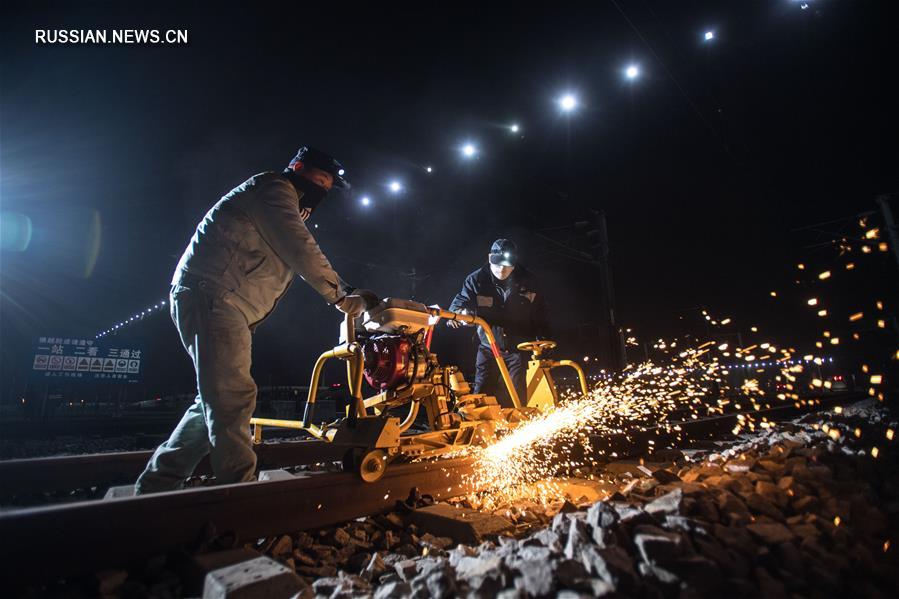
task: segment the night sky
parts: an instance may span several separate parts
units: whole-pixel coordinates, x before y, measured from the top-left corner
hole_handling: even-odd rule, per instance
[[[446,306],[468,273],[484,263],[491,240],[505,235],[519,241],[525,261],[543,278],[562,352],[569,356],[591,351],[590,326],[602,301],[595,266],[562,257],[539,233],[567,242],[564,228],[590,217],[590,209],[606,211],[619,323],[651,338],[683,332],[681,316],[700,306],[747,323],[774,319],[764,297],[805,250],[797,227],[875,209],[874,196],[897,191],[897,102],[893,85],[899,60],[890,2],[809,0],[805,10],[798,1],[685,2],[621,0],[534,8],[462,3],[329,9],[298,3],[154,7],[108,3],[5,2],[0,21],[0,195],[3,210],[27,214],[35,226],[27,251],[1,254],[2,396],[19,393],[34,339],[39,335],[90,336],[166,297],[173,269],[200,218],[219,197],[258,171],[282,169],[299,146],[309,144],[330,152],[344,163],[354,187],[352,196],[331,195],[309,221],[325,253],[345,280],[385,296],[411,297]],[[339,314],[299,280],[254,338],[254,374],[259,384],[305,384],[315,355],[335,343]],[[148,393],[189,392],[193,372],[164,310],[121,332],[148,348]],[[187,28],[188,45],[35,45],[34,29]],[[443,358],[471,367],[470,332],[441,328],[434,347]],[[582,105],[571,114],[561,114],[555,100],[566,90],[576,94]],[[90,224],[96,213],[100,224],[96,263],[89,270]],[[469,140],[479,148],[477,160],[463,160],[458,148]],[[639,78],[628,82],[621,71],[632,62],[640,67]],[[385,184],[394,178],[404,183],[403,193],[392,197]]]

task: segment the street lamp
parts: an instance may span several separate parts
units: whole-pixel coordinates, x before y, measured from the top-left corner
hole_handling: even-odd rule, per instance
[[[368,196],[364,196],[360,199],[360,203],[364,206],[369,206],[371,202],[370,198]]]
[[[403,188],[402,184],[398,181],[394,180],[389,183],[389,188],[391,192],[395,194],[399,193],[402,189]]]
[[[474,158],[477,154],[477,150],[476,146],[472,143],[469,142],[464,144],[461,148],[461,152],[464,157],[469,159]]]
[[[566,113],[569,113],[575,110],[578,106],[578,99],[574,94],[570,93],[566,93],[559,97],[557,102],[561,110]]]
[[[710,30],[705,32],[704,37],[705,41],[709,42],[715,39],[715,35],[714,31]]]
[[[625,75],[628,80],[634,80],[640,75],[639,68],[637,65],[632,64],[625,68]]]
[[[520,128],[518,124],[511,124],[509,128],[512,134],[513,133],[518,133],[520,130]]]

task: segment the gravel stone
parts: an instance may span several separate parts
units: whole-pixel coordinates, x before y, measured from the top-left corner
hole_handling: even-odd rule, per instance
[[[746,526],[746,529],[761,541],[769,545],[774,545],[790,541],[795,537],[794,533],[788,528],[782,524],[778,523],[753,523]]]
[[[417,565],[416,561],[409,559],[408,559],[395,563],[394,568],[401,579],[408,582],[416,576],[417,572]]]
[[[587,523],[581,519],[577,518],[571,520],[567,541],[564,552],[565,556],[570,560],[581,553],[583,547],[589,543],[589,533]]]
[[[593,529],[602,528],[607,528],[612,526],[618,521],[619,517],[615,509],[606,502],[601,501],[595,503],[587,510],[586,521]]]
[[[412,588],[407,582],[399,581],[392,581],[378,587],[374,594],[374,599],[393,599],[410,596],[412,592]]]
[[[623,548],[616,546],[602,549],[595,549],[587,546],[581,556],[582,563],[587,571],[598,576],[615,588],[627,590],[636,586],[637,578],[631,558]]]
[[[655,516],[676,515],[680,513],[681,508],[683,501],[683,493],[681,489],[676,489],[666,494],[661,496],[647,504],[645,508],[647,512]]]
[[[554,589],[556,581],[552,565],[549,561],[541,560],[525,560],[517,563],[516,568],[519,574],[514,581],[515,587],[530,596],[535,597],[541,597],[550,593]]]

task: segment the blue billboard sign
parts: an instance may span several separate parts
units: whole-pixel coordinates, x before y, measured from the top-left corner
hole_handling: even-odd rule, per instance
[[[142,372],[141,368],[144,357],[142,348],[133,343],[117,339],[102,340],[64,337],[39,337],[33,355],[31,374],[33,378],[59,382],[66,381],[123,383],[139,383]]]

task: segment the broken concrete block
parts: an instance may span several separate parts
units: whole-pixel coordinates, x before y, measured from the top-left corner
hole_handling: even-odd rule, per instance
[[[203,591],[203,599],[250,599],[263,596],[274,597],[313,596],[309,585],[283,565],[267,557],[262,556],[257,558],[235,564],[209,572],[206,576]]]
[[[134,483],[129,485],[123,485],[110,487],[106,492],[103,498],[104,500],[128,497],[132,497],[135,496],[135,487]]]
[[[292,480],[296,478],[293,474],[281,469],[275,469],[271,470],[264,470],[259,472],[258,478],[259,482],[272,481]]]
[[[487,536],[495,535],[513,528],[513,523],[507,519],[494,515],[457,507],[446,504],[436,504],[431,506],[416,509],[410,515],[411,521],[434,535],[449,537],[457,542],[472,543],[477,543]]]
[[[260,552],[247,548],[239,548],[230,550],[212,552],[194,555],[189,562],[184,565],[182,576],[186,584],[185,593],[192,595],[201,595],[206,576],[211,572],[222,568],[262,557]]]

